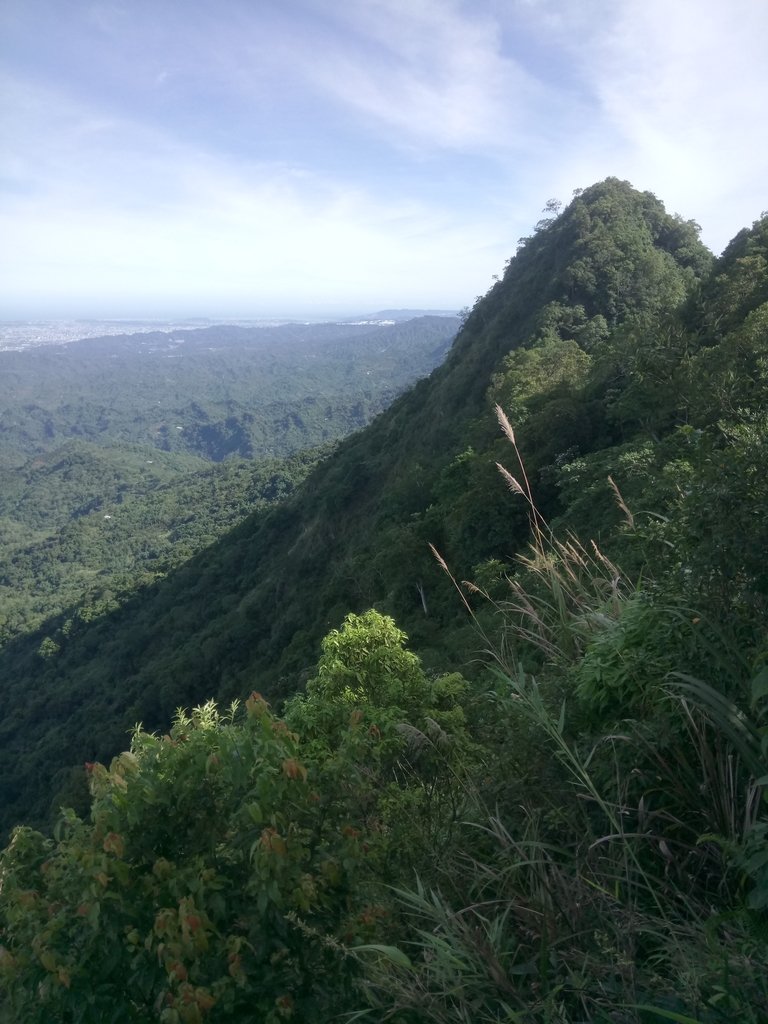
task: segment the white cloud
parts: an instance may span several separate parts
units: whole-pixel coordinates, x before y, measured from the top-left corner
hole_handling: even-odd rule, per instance
[[[464,10],[454,0],[364,0],[338,8],[337,20],[344,33],[331,35],[299,62],[315,87],[355,110],[402,144],[467,149],[476,147],[504,149],[519,146],[531,130],[535,113],[548,93],[543,85],[502,52],[498,23],[475,6]]]
[[[237,162],[176,143],[137,124],[101,118],[93,109],[55,102],[53,97],[29,91],[26,116],[36,113],[19,156],[30,191],[7,202],[0,224],[3,237],[12,241],[0,258],[5,303],[31,301],[42,291],[59,301],[79,301],[86,312],[88,299],[144,300],[195,303],[197,309],[236,304],[253,310],[362,303],[386,299],[424,305],[460,305],[472,299],[467,289],[486,288],[489,276],[503,261],[502,253],[485,252],[492,225],[479,223],[468,226],[423,203],[407,199],[382,201],[361,187],[325,178],[305,168],[265,162]]]
[[[380,207],[364,197],[339,196],[314,209],[299,195],[272,182],[236,191],[220,179],[197,183],[197,194],[167,210],[149,209],[136,217],[107,205],[41,207],[3,225],[4,238],[13,237],[14,259],[3,268],[2,277],[16,299],[40,287],[59,298],[73,295],[84,303],[99,296],[193,302],[198,307],[232,302],[252,310],[335,305],[407,298],[417,305],[460,305],[469,300],[468,281],[478,277],[478,252],[487,241],[482,228],[470,229],[437,223],[427,210]],[[488,269],[497,269],[500,261],[494,260]],[[488,280],[476,282],[483,289]]]
[[[582,24],[574,39],[573,51],[580,63],[585,79],[597,102],[596,123],[579,157],[587,167],[613,167],[612,173],[630,178],[637,187],[652,189],[670,207],[703,223],[705,239],[718,250],[765,206],[765,183],[768,178],[768,138],[762,128],[768,84],[768,63],[765,59],[765,42],[768,37],[768,6],[755,0],[733,0],[727,5],[715,0],[626,0],[622,4],[606,3],[601,16],[590,27]]]

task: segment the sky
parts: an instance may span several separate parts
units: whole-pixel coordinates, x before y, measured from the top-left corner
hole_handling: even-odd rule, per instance
[[[487,290],[552,197],[567,203],[575,190],[612,175],[658,195],[669,211],[700,223],[704,242],[716,252],[768,207],[768,2],[762,0],[217,0],[0,0],[0,317],[239,317],[347,315],[389,308],[460,309]]]

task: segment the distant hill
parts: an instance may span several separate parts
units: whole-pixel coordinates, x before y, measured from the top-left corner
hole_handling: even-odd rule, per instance
[[[318,455],[294,460],[294,454],[325,446],[368,422],[413,380],[427,373],[443,358],[458,326],[458,320],[423,316],[398,324],[273,324],[256,327],[226,325],[107,335],[57,345],[55,325],[46,326],[50,343],[0,352],[3,398],[0,404],[0,643],[39,624],[42,618],[103,590],[125,592],[133,573],[136,581],[180,563],[258,507],[287,493]],[[207,471],[210,463],[236,459],[265,464]],[[194,527],[177,530],[178,519],[188,517],[190,500],[196,511]],[[276,463],[280,458],[293,460],[283,468]],[[270,487],[273,476],[283,483]]]
[[[425,316],[456,317],[459,313],[455,310],[425,310],[403,309],[397,308],[383,310],[350,319],[371,320],[369,321],[385,320],[404,321],[415,318]]]
[[[103,337],[18,351],[0,351],[3,399],[0,409],[0,464],[51,449],[71,438],[99,444],[129,443],[189,454],[216,461],[229,457],[276,457],[339,437],[365,424],[414,380],[429,373],[443,358],[460,324],[457,318],[417,317],[395,325],[322,323],[253,327],[223,326]]]

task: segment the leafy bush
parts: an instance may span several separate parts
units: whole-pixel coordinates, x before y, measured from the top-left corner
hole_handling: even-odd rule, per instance
[[[137,732],[130,751],[120,755],[109,767],[89,765],[93,802],[90,822],[66,814],[54,842],[27,828],[17,829],[1,860],[2,963],[8,1002],[18,1023],[156,1021],[191,1024],[201,1020],[326,1021],[348,998],[353,972],[333,936],[357,934],[353,880],[365,855],[360,832],[330,813],[319,818],[313,776],[299,758],[297,739],[256,694],[247,701],[245,718],[221,714],[210,704],[188,715],[179,713],[170,734],[162,737]]]

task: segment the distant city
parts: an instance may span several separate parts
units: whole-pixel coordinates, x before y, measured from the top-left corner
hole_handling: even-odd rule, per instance
[[[35,347],[65,344],[83,339],[120,335],[201,328],[216,325],[259,327],[277,326],[291,321],[287,319],[239,320],[210,320],[198,318],[172,320],[58,320],[0,321],[0,351],[24,350]]]

